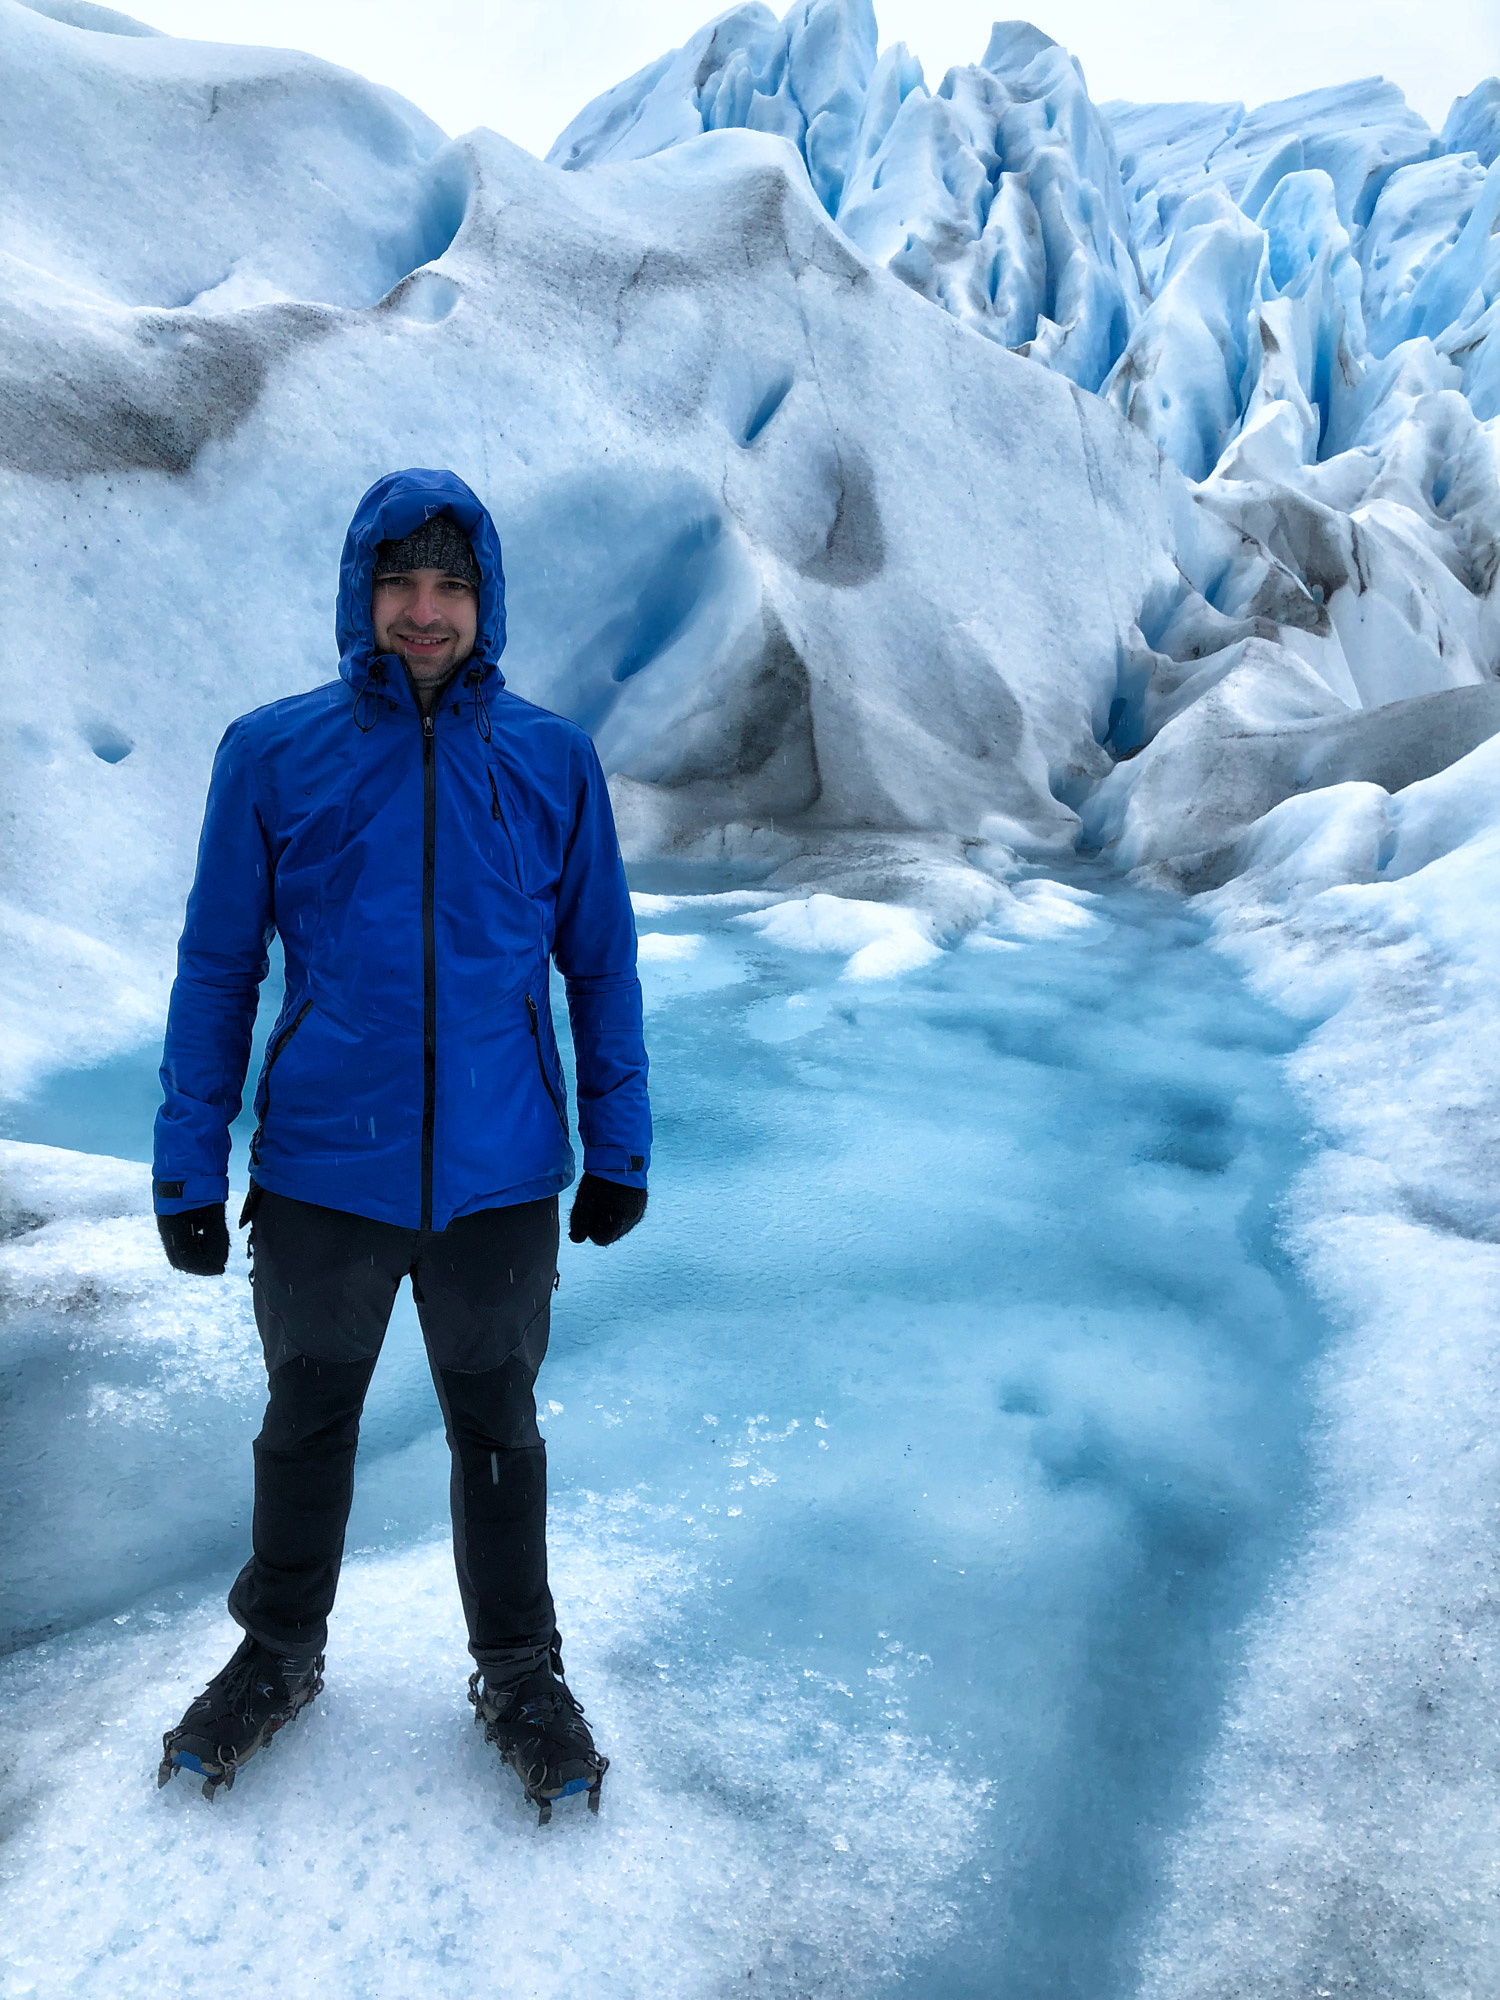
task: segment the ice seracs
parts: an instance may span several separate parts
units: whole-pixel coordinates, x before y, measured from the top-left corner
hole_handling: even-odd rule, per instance
[[[984,335],[1041,358],[1084,387],[1096,389],[1119,354],[1140,302],[1112,139],[1073,60],[1051,39],[1025,22],[997,23],[980,64],[951,70],[933,94],[904,43],[876,58],[876,26],[870,0],[801,0],[780,25],[762,5],[720,15],[679,51],[586,108],[555,143],[548,161],[571,170],[646,156],[704,132],[738,126],[780,134],[799,149],[818,200],[865,253]]]
[[[1500,410],[1497,101],[1493,79],[1457,102],[1441,136],[1432,132],[1391,82],[1373,78],[1266,105],[1092,105],[1076,62],[1027,22],[999,23],[979,64],[950,70],[934,93],[902,44],[874,60],[869,9],[853,0],[820,0],[776,22],[763,8],[737,9],[706,26],[684,49],[579,114],[549,157],[575,173],[683,145],[734,124],[775,131],[798,149],[820,202],[859,249],[968,327],[1098,393],[1197,484],[1199,505],[1277,561],[1300,590],[1257,604],[1221,570],[1215,586],[1128,619],[1106,747],[1133,758],[1171,721],[1162,756],[1116,771],[1085,815],[1100,838],[1116,839],[1133,810],[1119,803],[1140,783],[1133,819],[1155,822],[1139,853],[1182,852],[1198,835],[1202,793],[1188,813],[1147,775],[1167,759],[1198,772],[1224,725],[1223,702],[1189,720],[1194,701],[1228,676],[1255,692],[1231,737],[1253,736],[1252,714],[1298,716],[1300,701],[1335,714],[1480,684],[1500,663],[1494,556],[1500,524],[1491,422]],[[1269,746],[1242,763],[1217,803],[1252,817],[1277,802],[1283,759]],[[798,57],[812,43],[838,53],[837,172],[812,140],[820,118],[798,77],[830,90],[834,69]],[[1340,737],[1356,767],[1367,734]],[[1179,555],[1202,533],[1179,518]]]

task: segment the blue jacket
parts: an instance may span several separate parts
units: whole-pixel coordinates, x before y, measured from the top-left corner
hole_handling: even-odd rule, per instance
[[[176,1212],[226,1199],[230,1124],[240,1109],[257,1000],[273,931],[283,940],[287,988],[256,1088],[252,1178],[286,1196],[410,1227],[442,1228],[456,1216],[554,1194],[574,1178],[565,1092],[549,1007],[549,958],[564,973],[578,1076],[578,1118],[586,1171],[644,1187],[651,1135],[633,919],[605,781],[590,739],[576,726],[507,692],[496,664],[505,643],[504,584],[498,535],[486,510],[456,475],[418,469],[384,477],[362,499],[344,543],[338,603],[339,680],[241,716],[227,731],[216,756],[168,1016],[154,1162],[156,1211]],[[481,573],[476,647],[429,717],[423,718],[400,661],[375,654],[370,599],[375,548],[446,509],[470,535]]]

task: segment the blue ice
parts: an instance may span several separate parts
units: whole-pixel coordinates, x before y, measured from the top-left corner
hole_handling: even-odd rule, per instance
[[[544,1842],[467,1724],[441,1435],[409,1306],[398,1310],[370,1404],[326,1697],[211,1812],[184,1786],[153,1792],[154,1738],[232,1642],[220,1599],[242,1541],[255,1394],[227,1434],[155,1440],[156,1509],[177,1525],[145,1595],[113,1584],[128,1568],[70,1527],[38,1574],[93,1567],[90,1624],[25,1649],[10,1662],[11,1737],[28,1776],[11,1852],[17,1993],[260,1994],[270,1965],[286,1994],[693,1996],[772,1992],[943,2000],[1103,2000],[1130,1992],[1164,1838],[1180,1822],[1251,1611],[1299,1518],[1306,1365],[1322,1330],[1275,1247],[1276,1206],[1306,1143],[1280,1070],[1295,1031],[1248,994],[1183,904],[1090,879],[1079,922],[1053,936],[977,935],[900,980],[851,982],[840,956],[779,948],[689,876],[639,880],[658,1142],[647,1225],[609,1254],[565,1246],[552,1349],[538,1389],[551,1453],[558,1590],[569,1667],[614,1764],[599,1822],[559,1817]],[[152,1092],[148,1055],[86,1089],[60,1078],[14,1122],[23,1136],[139,1154]],[[83,1423],[60,1423],[45,1481],[90,1482]]]

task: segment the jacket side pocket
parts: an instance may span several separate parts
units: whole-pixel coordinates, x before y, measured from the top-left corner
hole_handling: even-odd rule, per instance
[[[270,1079],[275,1066],[311,1010],[314,1001],[308,996],[292,1021],[275,1038],[268,1053],[261,1079],[262,1102],[259,1116],[249,1150],[249,1162],[252,1168],[258,1164],[260,1145],[270,1106]]]
[[[569,1128],[563,1105],[548,1073],[540,1037],[538,1008],[534,997],[528,993],[525,998],[531,1035],[534,1043],[539,1071],[543,1085],[557,1115],[565,1138],[570,1138]]]

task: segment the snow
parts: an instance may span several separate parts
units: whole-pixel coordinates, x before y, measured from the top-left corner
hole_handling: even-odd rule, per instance
[[[834,1699],[788,1672],[751,1681],[730,1662],[683,1690],[648,1657],[677,1653],[672,1635],[690,1579],[630,1548],[628,1510],[586,1507],[554,1528],[557,1567],[575,1603],[629,1666],[608,1676],[612,1773],[608,1815],[541,1842],[469,1721],[449,1550],[439,1542],[350,1564],[341,1597],[342,1665],[336,1681],[263,1767],[254,1811],[213,1817],[186,1785],[157,1800],[142,1779],[139,1751],[222,1638],[222,1612],[197,1601],[101,1631],[65,1655],[41,1648],[13,1690],[35,1717],[27,1747],[46,1775],[28,1800],[36,1838],[48,1848],[48,1929],[13,1934],[12,1992],[77,1992],[102,1977],[118,1995],[200,1993],[207,1953],[222,1992],[262,1991],[269,1961],[282,1991],[465,1994],[502,1973],[507,1991],[566,1996],[588,1981],[628,1994],[701,1995],[717,1977],[812,1975],[822,1991],[855,1993],[890,1967],[893,1943],[943,1928],[942,1882],[972,1837],[974,1808],[922,1746],[875,1731],[835,1727]],[[586,1685],[606,1680],[597,1645],[581,1643],[568,1663]],[[657,1751],[662,1701],[679,1711],[672,1757]],[[76,1673],[87,1675],[88,1748],[79,1745]],[[225,1883],[255,1880],[254,1896],[225,1894]],[[76,1787],[93,1801],[82,1819],[68,1800]],[[100,1882],[99,1847],[120,1858]],[[708,1763],[712,1786],[683,1783]]]
[[[1479,81],[1434,133],[1378,78],[1271,105],[1096,105],[1068,52],[1024,22],[933,87],[859,0],[737,7],[578,115],[544,165],[484,130],[452,141],[392,94],[303,55],[177,41],[75,0],[0,0],[6,71],[4,629],[47,638],[7,672],[0,1256],[7,1398],[6,1602],[18,1994],[197,1990],[182,1912],[212,1911],[215,1978],[233,1999],[272,1955],[291,1990],[463,1993],[507,1963],[515,1991],[721,1994],[755,1979],[823,1993],[1474,1994],[1495,1989],[1496,1158],[1500,857],[1500,80]],[[604,1819],[540,1845],[467,1726],[430,1382],[405,1302],[371,1396],[329,1694],[210,1820],[186,1787],[150,1793],[151,1739],[228,1648],[221,1591],[241,1555],[260,1370],[246,1286],[173,1277],[156,1247],[141,1162],[167,981],[213,744],[232,715],[328,677],[338,542],[368,480],[402,463],[451,463],[494,507],[512,586],[511,685],[584,721],[600,746],[632,868],[664,1145],[647,1228],[599,1262],[569,1250],[547,1383],[569,1659],[616,1760]]]

